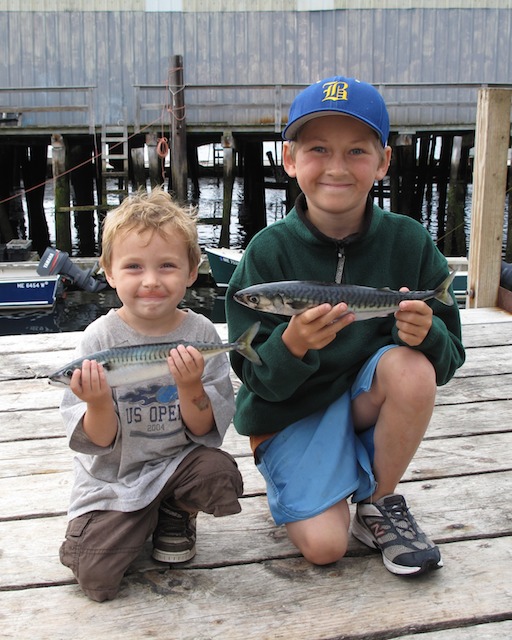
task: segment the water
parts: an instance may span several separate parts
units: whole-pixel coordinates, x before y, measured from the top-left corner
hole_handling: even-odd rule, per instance
[[[59,299],[52,310],[21,312],[0,312],[0,335],[14,335],[80,331],[84,329],[94,320],[112,308],[118,308],[120,303],[115,292],[110,288],[98,293],[89,293],[81,291],[68,291],[64,299]],[[216,323],[225,321],[223,292],[212,286],[197,285],[188,290],[182,305],[206,316]],[[198,217],[203,218],[222,217],[223,189],[222,179],[209,177],[200,179],[200,198],[198,204]],[[234,182],[230,232],[230,247],[237,248],[244,246],[245,232],[238,219],[243,207],[243,180],[238,178]],[[267,224],[270,224],[286,214],[283,190],[266,189]],[[221,229],[219,224],[200,224],[198,228],[199,242],[202,247],[218,245]],[[55,221],[53,195],[53,184],[47,185],[44,206],[49,227],[51,243],[55,246]],[[72,239],[74,252],[77,248],[76,230],[72,226]],[[23,221],[28,229],[28,219]]]
[[[54,309],[49,311],[9,313],[0,311],[0,335],[11,335],[35,333],[81,331],[98,317],[104,314],[111,308],[117,308],[120,304],[114,291],[110,289],[94,294],[78,291],[68,292],[66,298],[58,301]],[[188,291],[183,305],[207,316],[214,322],[224,322],[224,300],[220,291],[214,287],[204,286],[196,286]],[[218,217],[222,215],[223,197],[223,188],[222,179],[213,177],[200,179],[199,217],[204,218]],[[238,220],[243,207],[243,181],[237,178],[234,184],[230,231],[230,247],[241,248],[245,245],[246,232]],[[267,224],[270,224],[286,215],[283,189],[266,189]],[[209,246],[217,246],[220,235],[220,225],[203,224],[198,226],[199,241],[202,248]],[[437,237],[436,202],[437,195],[434,188],[432,201],[424,203],[423,223],[435,239]],[[44,204],[50,231],[51,242],[55,243],[55,228],[52,183],[47,188]],[[465,233],[469,245],[469,239],[471,196],[471,185],[469,185],[466,207]],[[508,218],[506,213],[504,219],[504,244],[506,237],[506,222]],[[76,251],[77,238],[73,228],[73,243]],[[389,208],[389,202],[384,202],[384,208]]]
[[[114,290],[109,288],[98,293],[91,293],[80,291],[71,291],[66,293],[65,298],[57,300],[54,309],[23,312],[0,312],[0,335],[18,335],[80,331],[84,329],[93,321],[106,313],[110,309],[120,307],[120,302]],[[221,291],[213,287],[200,287],[189,288],[181,306],[189,308],[210,318],[214,323],[225,322],[224,307],[224,298]]]

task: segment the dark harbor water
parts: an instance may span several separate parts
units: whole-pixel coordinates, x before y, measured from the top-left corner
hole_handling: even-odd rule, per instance
[[[12,312],[0,311],[0,335],[10,335],[78,331],[82,330],[98,317],[106,313],[109,309],[119,307],[120,303],[114,290],[109,289],[96,293],[88,293],[80,291],[67,291],[64,299],[59,299],[53,309],[48,311]],[[223,292],[212,286],[205,285],[201,282],[188,290],[182,305],[207,316],[214,322],[225,322]],[[200,197],[198,205],[198,214],[200,218],[218,217],[222,215],[223,197],[223,187],[222,180],[215,178],[200,178]],[[230,230],[230,245],[233,249],[242,247],[245,239],[245,231],[239,220],[243,205],[243,181],[236,178],[233,190],[233,201]],[[279,189],[266,189],[266,200],[267,223],[270,224],[285,215],[284,191]],[[220,225],[210,224],[199,224],[198,228],[199,242],[202,248],[209,246],[218,246],[220,234]],[[52,184],[47,187],[44,204],[52,244],[55,244],[55,222]],[[72,239],[76,251],[76,233],[73,228]],[[29,220],[25,220],[26,228]]]
[[[0,311],[0,335],[16,335],[80,331],[84,329],[92,322],[110,309],[119,307],[120,303],[114,290],[109,289],[96,293],[89,293],[81,291],[67,291],[64,298],[58,299],[53,309],[49,310],[40,310],[12,312]],[[181,306],[191,309],[208,317],[215,323],[221,323],[225,321],[223,292],[213,287],[206,287],[198,286],[188,290]]]
[[[68,291],[64,299],[59,299],[53,309],[48,311],[16,312],[0,311],[0,335],[8,335],[78,331],[85,329],[91,322],[111,309],[121,305],[113,289],[108,289],[98,293],[88,293],[80,291]],[[223,292],[212,286],[206,286],[202,283],[188,290],[183,305],[207,316],[214,322],[225,322]],[[216,217],[222,215],[223,191],[222,180],[215,178],[202,178],[200,182],[201,191],[198,206],[198,213],[201,218]],[[239,220],[243,209],[243,181],[237,178],[234,183],[230,231],[230,247],[239,248],[244,246],[246,232]],[[286,215],[284,192],[279,189],[266,189],[266,202],[267,224],[271,224]],[[435,212],[437,204],[437,195],[434,189],[430,199],[424,206],[422,222],[434,238],[438,238]],[[208,224],[200,224],[198,228],[200,247],[217,246],[220,235],[220,225]],[[45,201],[45,207],[52,243],[55,229],[52,186],[50,184]],[[464,227],[469,250],[470,211],[471,207],[471,188],[469,188],[465,209],[466,213]],[[504,214],[504,244],[506,239],[508,212]],[[384,208],[389,208],[389,202],[384,202]]]

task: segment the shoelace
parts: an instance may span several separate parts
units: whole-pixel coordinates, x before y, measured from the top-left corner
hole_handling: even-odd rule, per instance
[[[406,531],[416,537],[419,533],[416,529],[409,515],[409,510],[403,501],[401,500],[385,505],[385,511],[395,528],[405,533]]]

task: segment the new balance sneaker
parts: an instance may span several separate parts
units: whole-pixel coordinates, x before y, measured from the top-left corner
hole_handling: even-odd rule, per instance
[[[357,505],[356,515],[352,527],[352,533],[359,540],[370,547],[378,549],[381,553],[385,567],[392,573],[399,575],[414,575],[442,567],[443,565],[439,549],[425,534],[417,524],[413,516],[410,512],[402,495],[392,494],[379,499],[374,503],[361,503]]]
[[[160,504],[158,525],[153,535],[153,550],[152,555],[155,560],[167,563],[176,563],[185,562],[193,558],[196,552],[195,546],[196,538],[196,514],[191,514],[177,508],[171,503],[164,501]]]

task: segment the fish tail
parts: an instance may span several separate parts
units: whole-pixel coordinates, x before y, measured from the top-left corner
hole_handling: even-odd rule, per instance
[[[452,297],[449,292],[449,288],[454,279],[456,272],[454,269],[447,277],[435,290],[434,294],[434,298],[445,305],[449,306],[453,306],[454,302]]]
[[[250,361],[260,366],[262,363],[256,351],[252,348],[251,344],[259,329],[261,323],[258,321],[243,333],[236,342],[236,346],[235,350]]]

